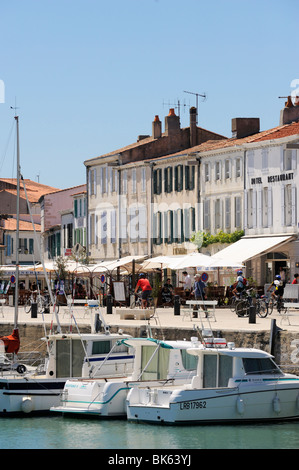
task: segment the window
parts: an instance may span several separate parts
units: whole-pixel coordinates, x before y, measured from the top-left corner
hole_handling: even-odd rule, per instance
[[[219,355],[206,355],[205,353],[204,358],[204,369],[203,384],[203,388],[226,387],[228,386],[228,382],[232,375],[232,369],[233,359],[231,356]]]
[[[291,149],[285,149],[283,153],[283,168],[281,168],[285,171],[288,171],[292,169],[292,162],[293,150]]]
[[[221,180],[221,162],[219,161],[218,160],[215,164],[215,180],[217,181]]]
[[[228,159],[226,159],[225,162],[225,179],[227,179],[231,178],[231,161]]]
[[[287,226],[291,226],[296,224],[296,208],[297,204],[296,199],[296,187],[291,185],[285,185],[282,189],[282,224]]]
[[[33,254],[34,252],[34,239],[31,239],[30,237],[29,242],[29,254]]]
[[[265,171],[267,170],[267,172],[269,167],[268,162],[268,149],[262,149],[262,170]]]
[[[111,341],[94,341],[92,345],[92,355],[99,354],[107,354],[110,352],[111,348]]]
[[[207,163],[205,163],[204,168],[204,180],[205,182],[209,182],[210,180],[210,165]]]
[[[246,375],[247,374],[280,374],[280,371],[273,361],[269,358],[243,358],[242,360]]]
[[[242,171],[241,162],[242,162],[241,158],[237,158],[236,161],[236,178],[238,178],[242,176]]]

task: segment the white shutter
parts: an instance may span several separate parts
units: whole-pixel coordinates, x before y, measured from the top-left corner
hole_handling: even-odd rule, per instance
[[[248,192],[246,189],[244,192],[244,228],[247,228],[248,226]]]
[[[281,225],[284,226],[285,226],[285,188],[283,185],[281,188]]]
[[[272,189],[270,186],[268,189],[268,227],[271,227],[273,224],[273,217],[272,200]]]
[[[297,222],[297,207],[296,190],[296,186],[292,186],[291,193],[292,191],[292,216],[291,220],[292,226],[295,226]]]
[[[139,208],[139,212],[138,216],[139,222],[139,237],[140,241],[144,241],[147,240],[147,211],[146,206],[142,205]]]
[[[110,217],[111,231],[111,235],[110,240],[111,238],[111,243],[115,243],[116,241],[116,213],[117,215],[116,209],[112,209],[110,212]]]
[[[253,191],[252,198],[252,215],[253,221],[252,219],[253,224],[253,228],[256,228],[257,224],[257,192],[255,191]]]

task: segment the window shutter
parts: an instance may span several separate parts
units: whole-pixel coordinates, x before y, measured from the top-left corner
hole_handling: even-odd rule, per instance
[[[185,166],[185,190],[189,190],[190,188],[190,170],[189,166]]]
[[[270,186],[268,189],[268,227],[271,227],[273,223],[272,204],[272,189]]]
[[[284,226],[285,226],[285,188],[283,185],[281,188],[281,225]]]
[[[297,202],[296,195],[296,190],[297,190],[296,186],[292,186],[291,193],[292,191],[292,226],[295,226],[297,222],[297,205],[296,200]]]

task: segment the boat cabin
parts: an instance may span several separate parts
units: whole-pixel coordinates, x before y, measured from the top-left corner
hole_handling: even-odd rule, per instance
[[[46,363],[46,377],[53,378],[89,377],[92,373],[94,377],[106,375],[120,376],[129,374],[132,372],[134,357],[133,351],[121,341],[125,338],[130,338],[130,336],[118,334],[71,334],[60,334],[50,335],[43,340],[48,341],[48,357]]]
[[[198,356],[197,375],[192,379],[191,388],[211,388],[232,387],[236,386],[236,382],[242,380],[245,376],[252,375],[256,376],[268,374],[278,376],[282,375],[281,371],[267,352],[255,349],[240,348],[236,349],[234,343],[228,343],[224,342],[216,347],[194,348],[188,350],[188,354]]]

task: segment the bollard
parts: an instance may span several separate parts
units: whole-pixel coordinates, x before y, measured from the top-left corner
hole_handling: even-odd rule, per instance
[[[174,298],[174,315],[180,315],[180,297],[177,295],[175,295]]]
[[[32,303],[31,306],[31,318],[37,318],[37,303],[35,302],[36,303]]]
[[[255,305],[250,305],[249,310],[249,323],[256,323],[256,312]]]
[[[112,305],[113,307],[112,300],[112,296],[111,294],[107,294],[107,304],[106,302],[107,310],[107,314],[112,314]]]

